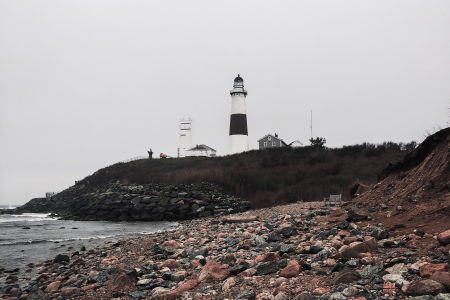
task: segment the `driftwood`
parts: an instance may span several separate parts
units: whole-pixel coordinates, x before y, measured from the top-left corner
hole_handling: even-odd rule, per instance
[[[222,222],[227,223],[233,223],[248,222],[257,221],[259,220],[259,216],[247,215],[244,215],[240,216],[233,216],[223,217],[221,220]]]

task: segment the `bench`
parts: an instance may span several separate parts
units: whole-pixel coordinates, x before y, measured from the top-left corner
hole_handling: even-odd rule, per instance
[[[330,195],[330,197],[328,198],[324,198],[324,206],[325,204],[326,206],[328,201],[328,205],[330,205],[331,207],[331,204],[337,205],[342,203],[341,194],[337,195]]]

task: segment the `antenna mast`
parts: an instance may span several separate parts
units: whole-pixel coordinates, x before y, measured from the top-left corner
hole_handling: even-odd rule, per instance
[[[312,127],[313,129],[312,124],[312,109],[311,112],[311,127],[310,125],[311,131],[311,140],[313,138],[312,131]]]

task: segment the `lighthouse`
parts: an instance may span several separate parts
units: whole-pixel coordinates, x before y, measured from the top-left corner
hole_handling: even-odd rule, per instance
[[[245,101],[247,92],[244,88],[244,83],[242,79],[239,74],[234,80],[233,90],[230,91],[232,103],[231,104],[231,109],[230,128],[229,132],[230,148],[230,154],[240,153],[248,150],[248,133],[246,111],[246,106]]]

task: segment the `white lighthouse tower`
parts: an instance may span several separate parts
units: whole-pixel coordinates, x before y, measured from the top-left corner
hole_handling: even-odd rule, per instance
[[[238,73],[238,76],[234,80],[234,89],[230,91],[231,96],[232,100],[231,110],[230,127],[229,133],[230,145],[230,154],[240,153],[248,150],[248,133],[246,111],[246,106],[245,101],[247,92],[244,88],[243,80]]]
[[[185,157],[185,152],[193,147],[194,147],[194,120],[189,118],[184,118],[180,120],[180,127],[179,125],[180,133],[180,142],[179,153],[179,157]]]

